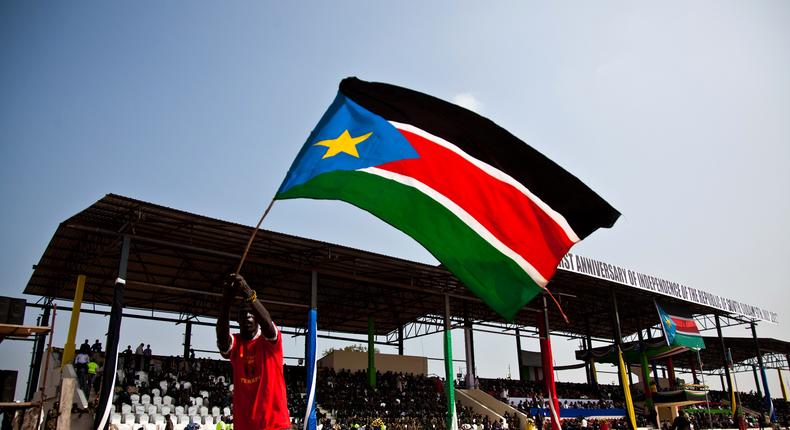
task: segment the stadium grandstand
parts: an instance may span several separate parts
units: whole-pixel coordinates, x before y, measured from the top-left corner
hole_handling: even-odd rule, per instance
[[[357,341],[352,335],[368,335],[367,351],[334,351],[318,360],[315,394],[318,429],[448,429],[448,409],[456,409],[457,426],[463,429],[624,429],[669,426],[679,412],[687,413],[695,429],[760,427],[769,421],[786,429],[790,418],[786,393],[781,398],[769,392],[767,379],[770,369],[788,370],[790,343],[756,336],[760,322],[778,323],[778,315],[767,310],[570,253],[549,285],[562,310],[540,295],[518,313],[513,321],[503,321],[443,268],[280,233],[262,230],[252,245],[244,272],[251,285],[261,287],[260,298],[286,335]],[[59,225],[23,292],[40,300],[26,306],[41,313],[39,326],[49,326],[57,303],[68,303],[75,311],[66,345],[46,345],[48,337],[42,328],[34,343],[25,409],[3,403],[4,418],[43,422],[44,428],[94,429],[105,415],[109,427],[121,430],[184,428],[216,429],[233,422],[233,390],[230,365],[225,361],[194,357],[187,335],[183,354],[176,357],[121,352],[112,324],[124,318],[145,318],[165,324],[183,324],[187,334],[194,325],[214,325],[204,319],[217,318],[221,278],[236,265],[253,228],[110,194]],[[451,364],[443,377],[427,374],[427,358],[403,355],[403,340],[456,329],[464,330],[466,373],[454,375]],[[514,338],[518,352],[519,374],[512,379],[488,379],[475,376],[474,332],[496,333]],[[292,428],[304,428],[311,396],[306,355],[300,364],[284,366]],[[111,315],[105,351],[80,351],[74,339],[80,312]],[[577,364],[555,367],[551,355],[551,336],[580,339],[583,346],[576,353]],[[696,344],[669,341],[660,308],[676,323],[677,333],[698,328],[690,337]],[[554,382],[554,374],[568,368],[585,368],[586,381],[582,383]],[[602,362],[619,368],[620,385],[599,384],[597,375]],[[733,383],[735,373],[752,373],[758,387],[757,393],[740,392]],[[751,338],[722,337],[721,328],[738,325],[751,328]],[[541,352],[524,351],[520,345],[523,337],[540,338]],[[318,332],[305,325],[307,310],[318,310]],[[374,345],[397,346],[398,354],[375,354]],[[88,376],[77,355],[102,370]],[[86,305],[111,306],[109,312]],[[711,381],[721,382],[721,390],[713,389]],[[698,333],[715,330],[716,337]]]

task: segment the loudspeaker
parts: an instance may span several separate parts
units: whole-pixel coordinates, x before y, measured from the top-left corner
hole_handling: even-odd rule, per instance
[[[24,325],[24,320],[26,305],[26,300],[8,297],[0,297],[0,323],[19,325]]]
[[[14,370],[0,370],[0,402],[13,402],[15,394],[17,377],[18,371]]]

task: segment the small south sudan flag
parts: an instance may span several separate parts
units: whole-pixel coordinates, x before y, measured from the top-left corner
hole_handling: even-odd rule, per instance
[[[656,306],[668,346],[682,346],[694,349],[704,349],[705,345],[704,341],[695,322],[690,313],[679,306],[675,306],[671,308],[672,314],[668,313],[656,302]]]

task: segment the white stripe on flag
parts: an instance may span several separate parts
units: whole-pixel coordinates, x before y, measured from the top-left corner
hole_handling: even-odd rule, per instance
[[[430,197],[450,211],[454,214],[471,229],[496,249],[511,259],[520,267],[541,287],[545,287],[548,282],[536,269],[519,254],[511,249],[497,238],[481,224],[471,215],[447,197],[418,180],[408,176],[372,167],[357,170],[388,179],[416,189]]]
[[[422,137],[435,143],[457,154],[489,175],[514,187],[540,208],[545,213],[555,221],[566,234],[569,240],[575,243],[580,242],[579,238],[562,214],[552,208],[522,184],[506,173],[482,161],[471,156],[452,143],[440,137],[436,136],[410,124],[400,123],[393,121],[388,121],[397,129],[407,131]]]

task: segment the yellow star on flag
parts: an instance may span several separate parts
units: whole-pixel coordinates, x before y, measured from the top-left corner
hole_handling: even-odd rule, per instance
[[[350,155],[359,158],[359,154],[357,150],[356,145],[366,140],[373,134],[372,132],[356,137],[351,136],[348,130],[344,130],[339,137],[333,139],[323,140],[314,144],[314,146],[324,146],[328,148],[322,158],[325,159],[336,155],[342,152]]]

